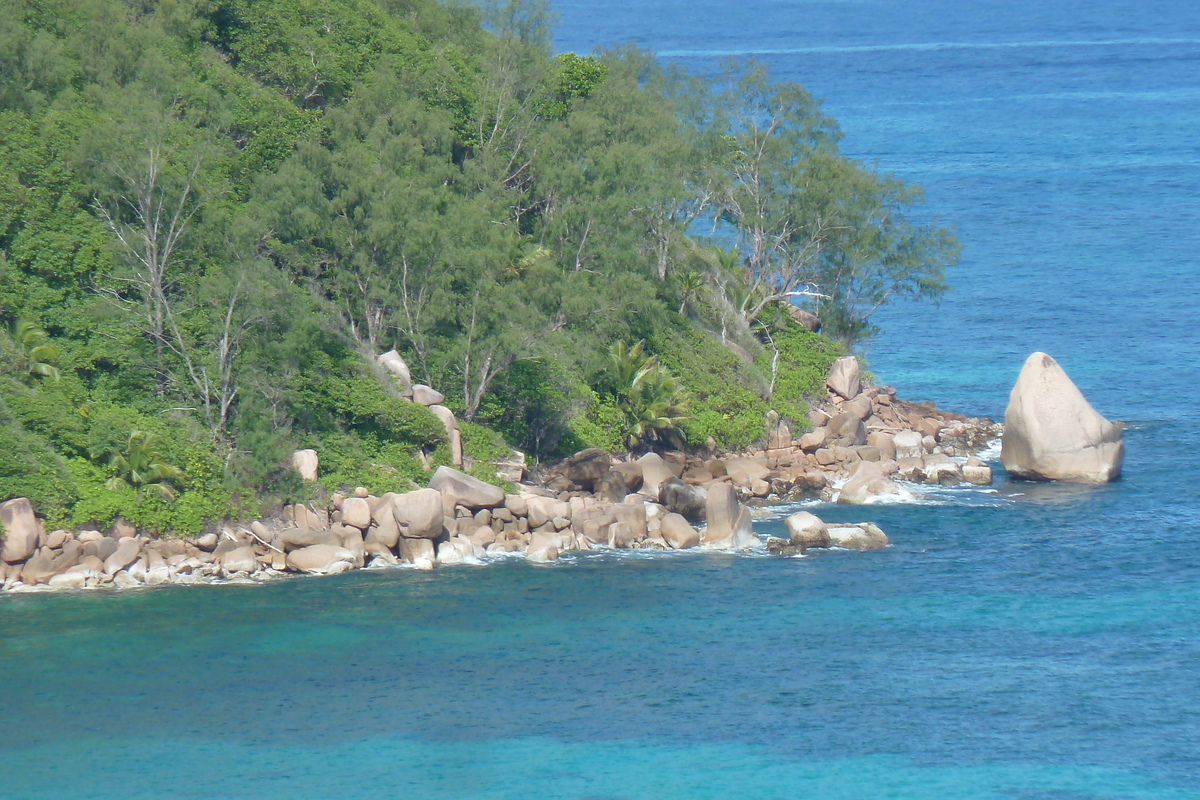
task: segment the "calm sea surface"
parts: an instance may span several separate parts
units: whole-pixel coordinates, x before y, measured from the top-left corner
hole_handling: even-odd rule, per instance
[[[366,573],[253,587],[190,587],[129,593],[0,597],[0,796],[7,799],[282,798],[746,798],[1087,800],[1200,798],[1200,413],[1200,6],[1190,2],[653,2],[561,3],[557,47],[578,52],[630,40],[705,73],[727,56],[759,56],[780,77],[802,81],[844,125],[846,151],[927,188],[927,213],[956,225],[965,251],[939,312],[915,305],[889,308],[868,355],[878,376],[911,397],[999,418],[1022,360],[1035,348],[1053,353],[1104,415],[1130,421],[1125,480],[1099,489],[998,483],[994,493],[945,489],[916,504],[816,510],[829,520],[876,519],[896,543],[881,553],[826,552],[795,560],[701,554],[583,557],[556,564]]]

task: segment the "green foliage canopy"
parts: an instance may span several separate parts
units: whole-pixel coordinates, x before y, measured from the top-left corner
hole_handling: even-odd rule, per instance
[[[590,55],[550,54],[551,11],[539,0],[498,0],[482,7],[429,0],[197,0],[144,4],[112,0],[0,0],[0,148],[0,496],[27,495],[50,519],[105,524],[120,516],[153,530],[181,532],[310,492],[285,466],[293,448],[317,448],[326,489],[400,490],[424,482],[427,467],[447,462],[450,445],[438,416],[401,398],[392,380],[376,371],[376,356],[394,347],[460,418],[464,447],[484,472],[512,445],[539,459],[581,448],[662,444],[674,431],[694,446],[745,447],[762,438],[769,409],[798,421],[841,345],[798,329],[779,303],[804,303],[843,344],[871,335],[873,311],[896,298],[938,298],[958,247],[947,228],[912,221],[920,190],[840,155],[838,126],[800,86],[772,82],[760,64],[740,64],[710,83],[665,69],[649,54],[629,47]],[[617,342],[641,342],[630,374],[615,379],[609,362]]]

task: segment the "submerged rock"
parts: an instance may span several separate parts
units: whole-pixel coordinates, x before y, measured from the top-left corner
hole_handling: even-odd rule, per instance
[[[844,484],[839,493],[836,503],[844,505],[859,505],[868,503],[881,497],[900,495],[900,487],[888,477],[865,475],[853,479]]]
[[[558,538],[553,535],[542,533],[533,533],[526,554],[526,559],[535,562],[545,562],[557,560],[560,554]]]
[[[402,538],[399,543],[399,556],[401,561],[415,566],[422,569],[432,569],[435,562],[435,548],[433,543],[430,539],[424,538],[413,539],[407,538]]]
[[[982,486],[991,485],[993,478],[993,472],[990,466],[982,465],[971,465],[969,464],[962,467],[963,476],[964,480],[969,483]]]
[[[889,545],[890,541],[884,532],[877,526],[868,522],[850,525],[827,526],[826,530],[832,546],[855,550],[868,550],[883,549]]]
[[[1046,353],[1034,352],[1026,361],[1012,390],[1006,412],[1002,443],[1001,460],[1006,470],[1015,477],[1030,480],[1052,480],[1093,484],[1111,481],[1120,475],[1124,454],[1123,438],[1120,429],[1094,409],[1056,361]]]

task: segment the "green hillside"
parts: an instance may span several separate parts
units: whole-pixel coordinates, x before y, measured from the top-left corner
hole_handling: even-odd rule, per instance
[[[186,533],[311,492],[285,464],[294,448],[311,447],[320,453],[325,488],[405,489],[450,456],[445,431],[431,411],[402,399],[374,367],[377,355],[396,348],[419,381],[443,391],[481,476],[508,445],[544,461],[583,447],[747,446],[764,436],[768,409],[800,421],[832,358],[872,332],[871,314],[881,303],[902,297],[937,298],[958,247],[949,231],[909,219],[920,190],[840,156],[838,126],[800,86],[771,83],[758,64],[731,64],[724,77],[707,84],[664,68],[649,54],[628,48],[591,56],[550,53],[547,10],[535,2],[478,6],[411,0],[0,0],[0,295],[0,499],[25,495],[55,524],[110,523],[118,514],[151,531]],[[828,339],[793,322],[785,306],[798,304],[821,316]]]

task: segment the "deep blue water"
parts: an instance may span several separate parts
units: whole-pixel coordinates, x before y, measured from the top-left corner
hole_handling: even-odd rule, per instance
[[[817,511],[830,520],[874,518],[892,535],[895,547],[876,553],[826,552],[796,560],[690,554],[669,557],[587,557],[565,563],[359,574],[254,587],[199,587],[104,595],[0,597],[0,798],[29,798],[833,798],[1085,800],[1200,798],[1200,500],[1196,397],[1200,371],[1200,6],[1182,2],[693,2],[561,2],[557,46],[578,51],[631,40],[706,73],[726,55],[758,55],[780,77],[801,81],[843,122],[846,151],[927,188],[927,214],[955,224],[965,251],[942,307],[896,306],[881,319],[885,332],[867,351],[875,373],[910,397],[999,418],[1023,357],[1036,348],[1053,353],[1104,415],[1131,421],[1125,479],[1100,488],[998,484],[998,492],[944,491],[922,504]]]

